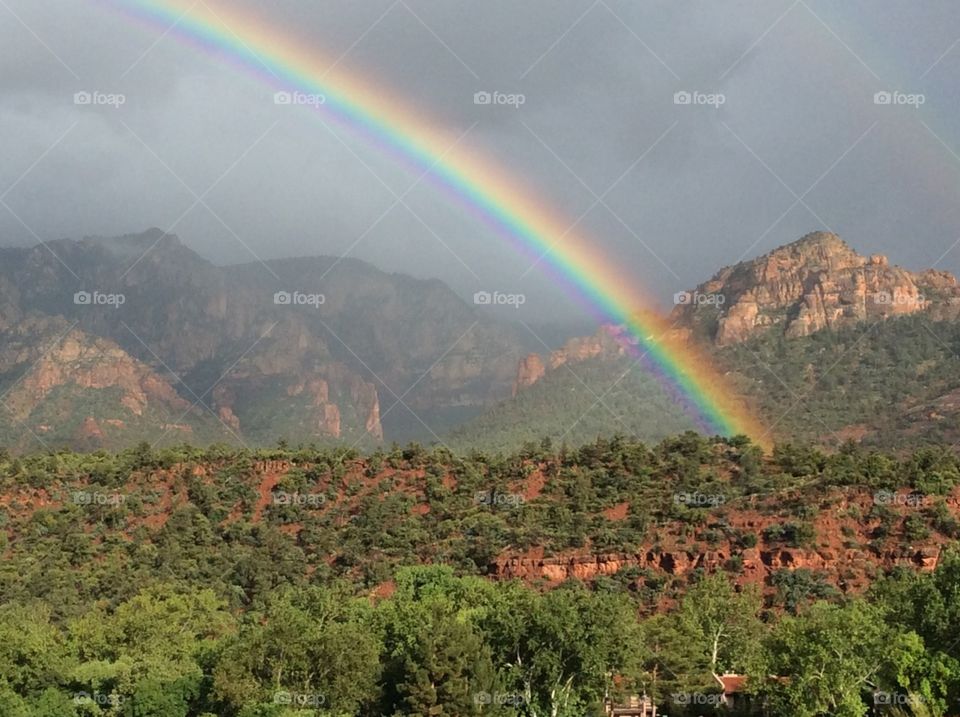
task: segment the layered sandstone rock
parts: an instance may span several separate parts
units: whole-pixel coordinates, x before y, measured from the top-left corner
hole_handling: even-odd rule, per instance
[[[169,382],[159,376],[148,366],[134,359],[112,341],[92,337],[77,330],[71,330],[38,358],[7,397],[6,403],[20,421],[26,419],[34,408],[56,389],[66,387],[81,389],[117,389],[120,393],[119,404],[135,416],[142,416],[149,403],[154,402],[174,411],[187,412],[192,405],[179,396]],[[0,365],[10,362],[15,365],[26,359],[35,348],[29,348],[21,355],[15,349],[0,358]],[[87,434],[96,434],[95,425],[87,422]]]
[[[628,347],[621,328],[612,326],[603,326],[592,336],[572,338],[566,342],[562,348],[554,350],[545,358],[537,354],[530,354],[520,360],[512,394],[516,396],[519,392],[540,380],[548,373],[568,364],[575,364],[600,356],[610,357],[623,355]]]
[[[837,329],[863,322],[927,311],[943,316],[955,316],[960,307],[960,290],[955,277],[946,272],[932,270],[916,273],[892,265],[883,255],[861,256],[835,234],[817,231],[761,257],[725,268],[687,295],[690,299],[673,310],[671,318],[679,333],[708,339],[720,345],[742,342],[762,332],[775,329],[790,337],[806,336],[824,329]]]

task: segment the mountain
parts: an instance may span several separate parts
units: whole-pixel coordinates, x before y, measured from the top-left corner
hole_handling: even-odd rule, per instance
[[[448,425],[510,395],[516,363],[526,349],[517,332],[478,313],[441,282],[385,273],[363,262],[349,258],[309,257],[218,268],[160,229],[132,236],[57,241],[29,248],[0,250],[0,329],[18,337],[27,351],[9,359],[8,372],[25,371],[31,353],[57,332],[36,329],[57,319],[77,332],[71,337],[94,353],[105,352],[162,392],[149,392],[137,422],[139,434],[162,436],[165,421],[152,421],[155,412],[180,414],[180,400],[198,408],[204,425],[190,423],[196,442],[210,436],[234,442],[272,443],[281,437],[297,441],[345,440],[359,445],[406,437],[396,426],[415,426],[414,437],[429,440]],[[57,404],[63,426],[88,426],[82,446],[91,446],[110,421],[130,422],[123,403],[108,403],[103,392],[96,401],[84,393]],[[62,337],[44,365],[56,365],[67,386],[83,380]],[[118,370],[95,381],[97,391],[128,395],[128,370]],[[28,400],[37,416],[53,412],[52,393],[37,388]],[[35,433],[43,427],[21,411],[12,417]],[[67,430],[56,429],[56,441],[76,445]],[[21,394],[35,385],[25,381],[18,386]],[[9,425],[5,433],[15,434],[19,426]]]
[[[779,332],[790,338],[807,336],[824,329],[842,329],[866,322],[923,312],[941,318],[955,318],[960,311],[960,288],[955,277],[946,272],[932,270],[916,273],[894,266],[883,255],[861,256],[833,233],[816,232],[758,258],[724,268],[693,291],[678,293],[671,319],[679,331],[721,346],[742,342],[768,331]]]
[[[891,265],[883,255],[861,256],[834,234],[813,233],[759,258],[726,267],[692,291],[680,293],[671,317],[677,337],[705,346],[735,391],[746,397],[776,438],[839,445],[850,439],[874,445],[897,448],[921,442],[955,444],[960,438],[960,290],[952,274],[936,271],[913,272]],[[460,428],[450,437],[457,445],[469,439],[488,449],[515,448],[534,437],[536,424],[546,436],[575,444],[614,432],[656,441],[683,425],[684,418],[671,401],[653,400],[659,388],[625,356],[614,327],[606,327],[593,336],[574,339],[548,355],[530,354],[519,361],[514,384],[514,397]]]
[[[112,341],[90,335],[75,328],[62,319],[31,317],[0,333],[0,387],[3,411],[0,415],[0,441],[5,446],[19,450],[56,447],[68,445],[89,449],[125,447],[144,440],[166,444],[186,441],[204,444],[231,439],[229,432],[201,408],[177,393],[169,381],[145,364],[132,357]]]
[[[619,327],[602,327],[592,335],[573,338],[547,355],[531,353],[526,335],[477,311],[441,282],[387,273],[352,258],[306,257],[219,267],[205,260],[170,234],[152,230],[124,237],[58,241],[29,248],[0,249],[0,441],[12,448],[119,448],[140,441],[269,445],[279,440],[371,446],[387,441],[443,442],[454,448],[508,450],[545,438],[575,446],[615,432],[654,442],[697,426],[625,349]],[[960,439],[960,287],[952,274],[933,270],[914,272],[891,265],[884,256],[861,256],[837,236],[820,232],[720,271],[692,291],[679,294],[671,317],[677,339],[700,343],[777,438],[802,439],[837,445],[849,439],[887,447]]]

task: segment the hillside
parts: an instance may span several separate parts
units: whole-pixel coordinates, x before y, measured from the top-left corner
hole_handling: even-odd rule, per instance
[[[847,447],[833,456],[786,444],[767,457],[745,441],[707,440],[689,432],[651,447],[614,438],[568,452],[536,447],[502,458],[409,448],[363,455],[347,450],[135,449],[119,454],[0,456],[0,708],[9,715],[75,717],[100,714],[244,717],[259,715],[293,716],[303,707],[344,715],[515,714],[520,704],[536,713],[599,714],[604,697],[644,692],[671,714],[691,715],[677,693],[716,699],[715,674],[731,671],[746,675],[770,704],[792,704],[795,684],[817,679],[817,651],[826,642],[837,674],[856,674],[831,686],[820,700],[828,704],[839,694],[858,706],[878,689],[945,707],[960,686],[956,665],[956,593],[960,571],[960,458],[945,451],[922,450],[901,459]],[[935,683],[924,682],[933,661],[943,666]],[[866,685],[859,676],[867,663],[879,671]],[[721,647],[711,647],[717,625],[728,634]],[[571,657],[560,664],[551,658],[559,648]],[[792,678],[768,683],[771,673]]]
[[[151,370],[190,406],[196,404],[206,427],[191,424],[198,442],[210,439],[267,445],[282,437],[295,441],[348,442],[362,446],[409,436],[430,440],[451,421],[474,415],[510,393],[516,362],[526,350],[517,333],[479,314],[440,282],[384,273],[358,260],[312,257],[216,268],[173,237],[154,229],[142,234],[108,239],[63,240],[25,249],[3,249],[0,264],[0,329],[16,336],[26,352],[38,353],[48,332],[36,330],[37,323],[65,322],[95,342],[102,340],[121,350],[144,370]],[[27,398],[37,420],[21,412],[16,418],[38,436],[45,431],[39,417],[59,414],[62,425],[48,431],[51,446],[95,447],[100,433],[93,428],[131,419],[121,404],[78,394],[54,404],[52,395],[39,390]],[[139,416],[138,434],[150,440],[165,435],[167,406],[148,400]],[[122,379],[107,382],[102,371],[100,389],[123,393]],[[103,447],[120,447],[124,438],[104,430]],[[73,428],[85,423],[91,427],[77,443]],[[70,362],[54,368],[72,382]],[[56,350],[45,358],[49,369],[63,356]],[[27,355],[9,359],[15,364]]]
[[[778,572],[809,568],[839,590],[861,591],[876,574],[898,565],[931,570],[945,544],[960,536],[960,464],[955,456],[930,449],[899,459],[847,449],[833,457],[784,445],[769,459],[747,443],[709,441],[689,433],[652,448],[618,439],[590,444],[577,451],[557,453],[545,447],[493,460],[476,453],[467,459],[414,447],[363,456],[351,451],[205,452],[182,448],[151,452],[145,447],[120,456],[63,454],[1,461],[7,577],[0,585],[0,600],[22,599],[27,592],[53,600],[69,614],[85,594],[60,594],[58,586],[82,585],[89,570],[123,597],[128,581],[112,582],[107,573],[118,569],[136,582],[150,581],[158,565],[141,557],[160,549],[164,574],[202,580],[244,603],[255,599],[262,585],[282,580],[344,579],[366,589],[378,589],[399,565],[440,562],[469,573],[499,578],[520,577],[536,584],[554,585],[567,579],[616,581],[645,599],[650,610],[671,599],[695,570],[725,570],[738,581],[760,584],[773,602]],[[71,563],[68,552],[97,552],[99,564]],[[217,557],[197,563],[196,557],[207,550]],[[259,562],[260,551],[268,551],[275,562]]]
[[[681,304],[671,315],[678,332],[689,340],[714,343],[710,353],[736,391],[747,398],[775,438],[811,440],[836,447],[850,439],[895,450],[926,443],[951,445],[960,440],[960,327],[956,314],[960,307],[960,298],[954,277],[941,272],[912,273],[889,265],[884,256],[861,257],[834,235],[815,233],[760,258],[729,267],[688,295],[726,297],[721,303]],[[540,415],[545,434],[573,445],[618,431],[652,441],[684,427],[683,419],[669,403],[659,402],[656,387],[628,357],[607,328],[590,337],[573,339],[546,357],[531,353],[518,364],[513,397],[454,432],[449,440],[464,446],[468,438],[489,449],[514,449],[534,437],[533,418]],[[746,306],[761,308],[747,328],[738,318]],[[923,301],[895,299],[912,296]]]
[[[687,430],[697,430],[694,422],[678,408],[659,383],[636,364],[636,359],[618,354],[592,356],[551,370],[528,358],[521,364],[516,384],[516,395],[512,399],[502,402],[443,437],[446,444],[455,449],[476,449],[511,452],[529,442],[537,443],[546,437],[558,445],[578,446],[615,433],[654,442]]]
[[[0,266],[0,331],[6,348],[0,358],[0,391],[11,391],[0,418],[0,437],[10,449],[125,447],[141,440],[168,444],[183,440],[271,446],[276,440],[367,447],[394,441],[442,442],[458,449],[513,450],[544,437],[574,446],[617,432],[651,442],[695,427],[624,349],[613,326],[569,341],[548,355],[529,354],[528,339],[463,302],[444,283],[384,273],[360,261],[317,256],[221,268],[208,263],[172,236],[153,230],[125,237],[54,242],[44,247],[2,250]],[[680,337],[705,344],[732,384],[771,428],[771,436],[810,439],[837,446],[849,438],[888,448],[960,438],[957,420],[960,289],[952,275],[935,271],[912,272],[889,264],[885,256],[861,256],[834,234],[814,233],[763,256],[726,268],[681,298],[671,317]],[[67,331],[84,346],[83,362],[105,362],[93,378],[66,343]]]
[[[112,341],[96,337],[74,328],[63,319],[29,318],[0,333],[0,392],[3,408],[0,424],[0,441],[6,448],[19,451],[70,445],[88,448],[123,448],[144,440],[166,445],[187,441],[204,443],[236,440],[230,431],[211,415],[177,392],[168,378],[132,357]]]

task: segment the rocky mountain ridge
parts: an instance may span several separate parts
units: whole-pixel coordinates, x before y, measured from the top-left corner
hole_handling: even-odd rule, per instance
[[[349,258],[311,257],[218,268],[161,230],[109,239],[61,240],[28,248],[0,250],[0,328],[14,345],[41,346],[41,338],[56,339],[56,332],[37,329],[59,320],[75,333],[61,337],[27,379],[19,375],[27,365],[10,358],[6,373],[0,366],[0,391],[17,390],[7,398],[30,408],[11,417],[36,433],[40,413],[53,413],[47,383],[72,386],[74,394],[61,422],[87,426],[85,448],[104,436],[103,447],[120,447],[103,428],[136,405],[141,417],[154,414],[141,404],[156,400],[164,415],[168,408],[197,406],[205,424],[200,434],[234,442],[272,443],[281,437],[299,441],[347,440],[361,445],[384,440],[383,415],[409,418],[452,407],[475,412],[510,393],[516,360],[523,354],[518,334],[478,313],[442,283],[384,273],[363,262]],[[100,365],[91,375],[79,367],[75,349],[81,344],[83,356],[101,355]],[[133,391],[133,383],[152,386],[153,391]],[[161,423],[153,433],[166,434]]]
[[[758,258],[726,267],[691,292],[680,292],[670,319],[681,334],[723,345],[742,342],[766,331],[780,331],[787,337],[807,336],[823,329],[839,329],[860,323],[922,312],[952,317],[960,313],[960,288],[955,277],[948,272],[933,270],[914,272],[892,265],[884,255],[861,256],[834,233],[815,232]]]
[[[742,343],[767,332],[778,331],[788,338],[804,337],[826,329],[839,330],[863,323],[922,313],[936,320],[954,320],[960,317],[960,285],[951,273],[932,269],[916,273],[890,264],[884,255],[861,256],[835,234],[816,231],[760,257],[724,268],[692,291],[678,292],[670,318],[675,338],[722,346]],[[624,355],[623,343],[615,339],[621,328],[606,325],[592,336],[571,339],[561,348],[546,356],[531,353],[520,360],[514,382],[514,396],[560,366],[579,363],[597,357],[616,357]]]

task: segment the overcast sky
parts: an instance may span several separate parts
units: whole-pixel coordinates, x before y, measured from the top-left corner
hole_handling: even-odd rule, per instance
[[[833,229],[863,253],[883,252],[905,267],[960,270],[960,233],[960,8],[955,0],[730,0],[483,0],[229,0],[256,10],[263,18],[399,95],[457,135],[474,126],[463,142],[505,167],[572,221],[585,212],[581,229],[667,303],[674,292],[694,285],[723,265],[768,251],[814,229]],[[344,251],[387,270],[441,278],[466,296],[478,289],[525,292],[528,310],[541,317],[566,317],[574,310],[557,287],[510,246],[425,182],[403,198],[412,211],[397,204],[375,223],[416,178],[341,129],[335,138],[307,109],[274,106],[271,88],[157,27],[136,23],[104,0],[0,0],[0,245],[135,232],[154,226],[169,230],[217,264]],[[74,92],[123,93],[127,102],[120,108],[76,106]],[[524,94],[522,108],[474,105],[477,90]],[[723,94],[722,106],[674,104],[678,91]],[[878,90],[922,96],[922,104],[877,105]],[[226,0],[205,0],[215,9]]]

